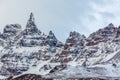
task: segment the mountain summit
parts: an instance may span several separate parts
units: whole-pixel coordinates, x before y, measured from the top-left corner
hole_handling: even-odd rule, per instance
[[[24,34],[29,35],[37,34],[41,34],[41,33],[40,29],[39,31],[35,23],[35,19],[33,13],[32,14],[31,12],[30,17],[27,23],[26,28],[24,31]]]

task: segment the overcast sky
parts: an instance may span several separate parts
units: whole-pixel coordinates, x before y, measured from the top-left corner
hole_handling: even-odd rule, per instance
[[[22,26],[24,30],[27,21],[29,17],[30,12],[33,12],[34,14],[36,23],[39,29],[43,32],[47,34],[48,34],[49,30],[52,30],[55,34],[56,36],[59,40],[64,42],[68,36],[70,31],[76,31],[87,36],[91,33],[99,29],[100,28],[107,26],[109,23],[113,23],[116,26],[118,26],[120,21],[120,0],[0,0],[0,31],[2,31],[5,26],[5,25],[10,24],[18,23],[18,24],[22,25]]]

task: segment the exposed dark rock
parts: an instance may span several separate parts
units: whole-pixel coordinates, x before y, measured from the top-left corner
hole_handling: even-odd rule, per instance
[[[35,24],[35,21],[33,13],[32,14],[31,12],[30,17],[27,23],[26,28],[23,32],[24,35],[30,35],[39,34],[40,36],[41,32],[40,29],[39,31]]]
[[[11,39],[19,34],[22,30],[21,26],[18,24],[9,24],[11,25],[7,25],[4,29],[2,36],[2,38],[7,39]]]
[[[26,74],[22,75],[18,77],[10,79],[7,80],[41,80],[41,76],[40,75],[32,74]]]
[[[51,46],[53,46],[60,47],[64,45],[59,41],[57,39],[52,31],[50,31],[48,37],[47,35],[47,39],[46,43],[47,43]]]

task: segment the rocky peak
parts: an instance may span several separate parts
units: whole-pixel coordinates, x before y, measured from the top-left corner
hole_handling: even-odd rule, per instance
[[[20,25],[18,24],[9,24],[11,25],[6,25],[3,31],[2,37],[5,38],[10,38],[14,37],[22,31],[22,29]]]
[[[71,61],[76,58],[76,57],[82,53],[82,49],[84,48],[84,44],[85,40],[86,39],[84,35],[81,35],[80,33],[73,31],[75,32],[70,32],[70,34],[67,40],[66,41],[66,42],[62,51],[59,56],[58,54],[57,57],[54,61],[54,58],[53,61],[64,62],[66,63],[67,62]]]
[[[49,31],[49,35],[47,37],[47,43],[51,46],[59,46],[59,47],[63,45],[61,42],[59,42],[52,31]]]
[[[26,28],[24,31],[24,34],[29,35],[37,34],[41,34],[40,30],[38,30],[37,26],[35,24],[35,19],[33,13],[32,14],[31,12],[30,17],[27,23]]]
[[[100,29],[97,31],[91,34],[90,34],[89,38],[93,39],[93,37],[97,37],[106,38],[114,38],[115,30],[115,28],[113,24],[111,22],[109,25],[104,28]]]
[[[73,37],[74,38],[79,37],[84,35],[79,35],[81,34],[75,31],[72,32],[71,31],[69,37]]]
[[[29,22],[33,22],[33,24],[35,20],[34,17],[33,13],[30,14]]]
[[[65,43],[63,52],[64,54],[64,51],[68,51],[66,52],[69,53],[74,52],[74,54],[79,54],[82,47],[83,49],[86,37],[85,36],[80,34],[80,33],[73,31],[75,32],[70,32],[70,34],[67,40],[66,39],[66,43]],[[69,52],[69,51],[70,51],[71,52]]]
[[[113,27],[115,26],[111,23],[107,25],[109,26],[107,27]]]
[[[33,26],[37,26],[35,24],[35,19],[33,13],[30,13],[30,16],[28,20],[27,25],[30,24],[35,25]],[[33,27],[31,26],[26,26],[26,28]]]
[[[114,30],[115,28],[113,24],[112,23],[110,24],[104,28],[100,29],[97,31],[91,34],[90,37],[94,35],[97,35],[101,36],[105,37],[103,36],[109,37],[109,36],[114,34]]]
[[[18,24],[9,24],[11,25],[6,25],[4,29],[3,33],[8,33],[12,32],[13,33],[19,31],[21,31],[21,26]]]
[[[91,46],[94,45],[95,45],[101,42],[114,41],[112,40],[118,39],[118,38],[120,34],[120,29],[118,27],[114,27],[114,26],[111,22],[109,25],[104,28],[100,29],[97,31],[91,34],[90,35],[87,39],[88,40],[88,44],[86,44],[90,46],[91,44]]]
[[[66,43],[76,44],[76,43],[81,41],[85,39],[86,37],[85,36],[80,34],[80,33],[73,31],[75,32],[70,32],[70,34],[67,40],[66,39]]]
[[[49,34],[47,38],[57,40],[53,32],[51,31],[49,31]]]

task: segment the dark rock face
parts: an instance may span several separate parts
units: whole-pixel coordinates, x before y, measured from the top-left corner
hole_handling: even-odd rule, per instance
[[[53,46],[60,47],[64,45],[59,41],[57,39],[52,31],[50,31],[48,37],[47,35],[46,43],[47,43],[51,46]]]
[[[25,71],[26,71],[30,68],[29,67],[24,65],[20,67],[20,66],[15,65],[18,61],[20,65],[21,64],[23,59],[26,59],[24,58],[26,57],[23,58],[22,55],[15,53],[11,54],[9,53],[7,54],[3,54],[5,55],[1,56],[1,61],[3,64],[3,66],[1,68],[0,74],[5,75],[3,76],[10,75],[18,75]],[[16,66],[16,67],[15,68],[15,66]]]
[[[18,45],[26,47],[30,47],[39,46],[45,46],[46,45],[45,40],[46,40],[46,36],[31,36],[27,37],[29,36],[25,36],[19,40]]]
[[[115,33],[115,29],[118,29],[116,28],[115,28],[113,24],[112,23],[110,24],[106,27],[102,29],[100,29],[97,31],[91,34],[90,35],[87,39],[88,43],[85,45],[89,46],[96,45],[101,42],[105,42],[112,39],[116,38],[115,35],[116,37]],[[118,31],[117,36],[119,36],[119,28]]]
[[[86,37],[85,36],[78,33],[74,31],[75,32],[70,32],[70,36],[69,37],[66,41],[66,44],[64,45],[69,46],[77,45],[80,46],[84,46],[84,41]],[[65,48],[66,48],[66,47],[65,46]]]
[[[84,46],[85,36],[83,35],[78,34],[80,33],[74,32],[70,32],[70,35],[66,41],[66,42],[63,49],[61,53],[56,55],[58,58],[52,60],[54,63],[54,61],[61,62],[67,62],[71,61],[77,57],[81,52],[81,51]]]
[[[41,80],[41,76],[40,75],[32,74],[25,74],[16,78],[13,78],[11,77],[7,80]]]
[[[85,56],[86,55],[90,57],[97,56],[100,54],[98,53],[103,54],[108,54],[112,53],[117,50],[118,50],[120,42],[119,43],[120,39],[120,28],[118,27],[114,27],[114,25],[112,23],[110,24],[104,28],[100,29],[97,31],[91,34],[90,35],[86,40],[86,44],[84,44],[88,47],[83,50]],[[114,49],[113,47],[114,45]]]
[[[81,52],[79,50],[84,47],[84,43],[85,37],[84,35],[80,35],[79,33],[75,32],[70,32],[70,35],[68,39],[67,39],[65,44],[63,54],[65,50],[66,51],[70,54],[72,53],[75,54],[79,54]],[[75,48],[73,50],[70,48]]]
[[[23,33],[23,34],[28,35],[41,34],[40,29],[39,31],[35,24],[35,23],[34,19],[35,20],[32,12],[30,15],[30,17],[27,23],[26,28]]]
[[[57,40],[53,32],[51,31],[50,31],[48,36],[47,37],[47,43],[51,46],[56,46],[57,44]]]
[[[66,66],[68,65],[62,64],[57,66],[56,66],[48,73],[53,73],[57,71],[60,71],[68,67]]]
[[[5,40],[6,38],[9,39],[13,38],[14,37],[19,34],[22,30],[21,26],[18,24],[9,24],[11,25],[7,25],[4,29],[2,36]]]

